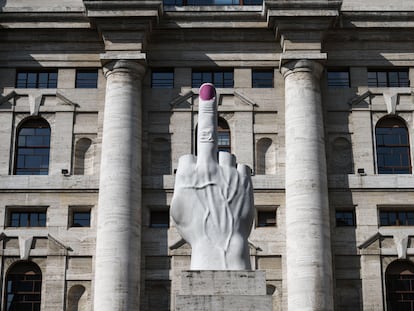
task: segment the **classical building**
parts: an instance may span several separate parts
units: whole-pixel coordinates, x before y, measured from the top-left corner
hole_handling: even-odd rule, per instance
[[[249,240],[252,268],[266,271],[267,294],[273,297],[273,310],[352,310],[377,311],[414,310],[414,178],[412,173],[414,134],[414,95],[409,82],[414,80],[414,1],[408,0],[81,0],[0,0],[0,270],[1,310],[86,311],[174,310],[175,296],[179,290],[181,271],[189,268],[190,248],[181,241],[168,213],[179,156],[196,152],[198,89],[202,82],[215,83],[219,108],[219,149],[236,155],[238,162],[252,167],[256,220]]]

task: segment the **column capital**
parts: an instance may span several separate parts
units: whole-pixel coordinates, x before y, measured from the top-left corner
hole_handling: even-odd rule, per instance
[[[324,67],[322,63],[318,61],[306,59],[300,59],[298,60],[293,60],[281,65],[280,70],[284,78],[284,79],[291,74],[297,73],[300,72],[308,72],[312,74],[315,78],[320,79],[321,75],[323,71]]]
[[[106,78],[112,74],[115,73],[128,73],[135,76],[139,79],[142,79],[144,75],[147,68],[146,64],[142,62],[134,60],[120,59],[118,60],[113,60],[103,65],[103,71]]]

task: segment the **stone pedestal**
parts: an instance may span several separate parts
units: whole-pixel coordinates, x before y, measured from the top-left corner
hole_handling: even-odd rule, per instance
[[[229,311],[233,310],[242,311],[252,310],[259,311],[272,311],[272,296],[266,294],[265,271],[183,271],[181,277],[181,287],[179,293],[176,297],[175,306],[175,311]]]

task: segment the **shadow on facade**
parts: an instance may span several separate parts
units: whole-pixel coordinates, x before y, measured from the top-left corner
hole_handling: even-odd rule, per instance
[[[365,259],[358,246],[366,241],[361,241],[362,232],[372,225],[372,221],[362,218],[368,214],[370,193],[361,194],[364,188],[364,176],[376,174],[375,121],[374,114],[386,115],[386,106],[373,106],[371,94],[364,97],[360,95],[368,91],[368,71],[371,66],[390,68],[396,65],[383,57],[387,50],[379,51],[373,49],[370,55],[361,55],[361,59],[349,60],[347,66],[338,68],[333,60],[331,68],[329,58],[327,69],[349,72],[349,87],[342,88],[328,87],[327,75],[322,79],[325,126],[326,151],[329,187],[333,267],[334,271],[335,310],[363,310],[369,303],[370,298],[363,295],[363,281],[370,277],[364,274],[362,264]],[[360,41],[356,40],[357,34],[353,37],[337,38],[326,37],[325,51],[334,58],[337,53],[342,53],[343,46],[337,41],[342,39],[349,50],[351,43],[347,41],[355,40],[355,50]],[[376,276],[378,283],[382,282],[384,271],[381,275]],[[385,258],[378,258],[378,262],[382,262]],[[376,252],[381,252],[377,247]],[[383,298],[385,293],[383,288]]]

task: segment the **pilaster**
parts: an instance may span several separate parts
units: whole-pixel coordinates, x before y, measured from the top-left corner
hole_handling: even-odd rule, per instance
[[[142,132],[141,123],[141,82],[146,67],[142,64],[129,60],[116,60],[105,64],[104,70],[107,80],[102,139],[102,154],[99,192],[95,270],[94,310],[105,311],[136,310],[139,305],[141,238],[141,139]]]
[[[286,138],[286,247],[288,310],[333,310],[333,291],[329,212],[324,133],[323,114],[319,81],[323,68],[320,62],[303,59],[288,62],[282,66],[281,71],[285,80],[285,116]]]

